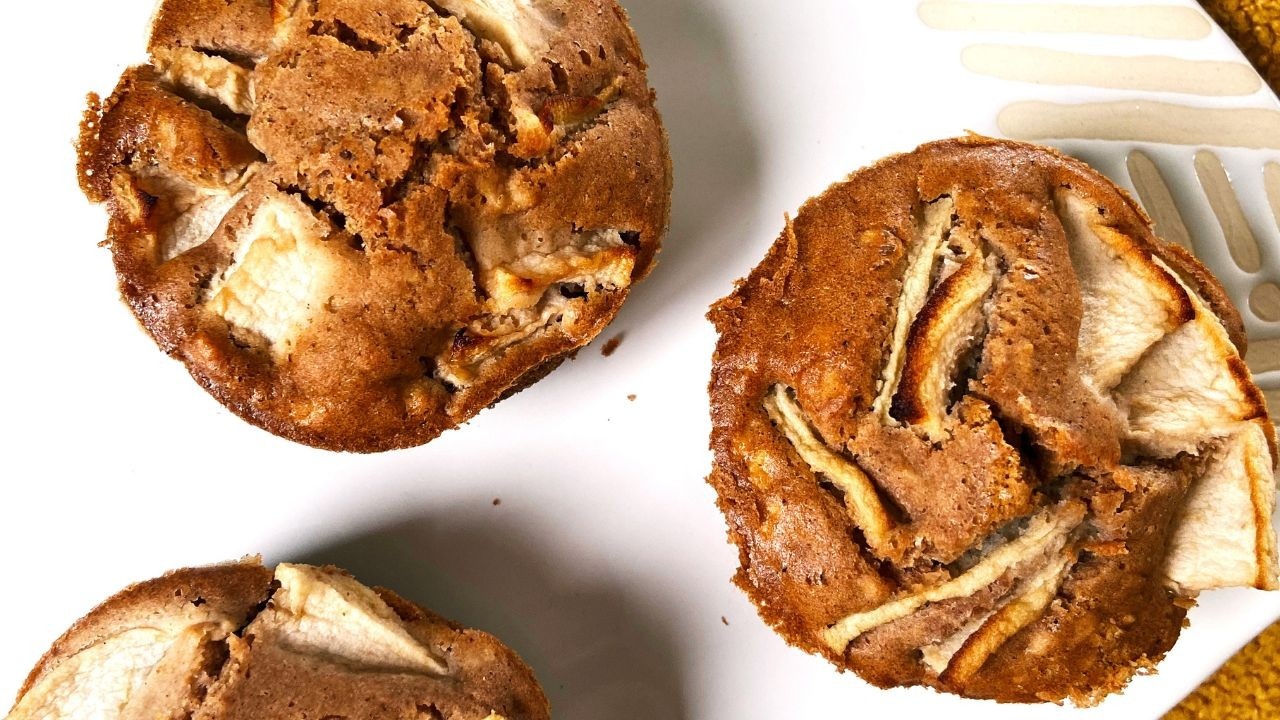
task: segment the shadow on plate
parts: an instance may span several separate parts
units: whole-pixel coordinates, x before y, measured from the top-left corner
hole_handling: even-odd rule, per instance
[[[565,554],[499,522],[500,514],[487,523],[447,511],[406,519],[299,553],[296,561],[342,566],[366,584],[384,586],[455,621],[493,633],[518,652],[531,665],[551,701],[556,719],[593,720],[600,718],[645,717],[679,720],[686,717],[680,661],[672,638],[660,619],[637,607],[621,588],[586,571],[573,569]]]
[[[658,105],[669,135],[674,173],[672,220],[654,276],[637,288],[624,312],[648,320],[662,307],[695,286],[719,267],[738,265],[729,259],[745,245],[740,241],[755,231],[748,224],[752,215],[742,209],[755,207],[760,191],[761,161],[757,137],[748,123],[748,112],[739,77],[741,71],[728,43],[721,11],[714,4],[692,0],[622,0],[640,39],[649,69],[649,79],[658,96]],[[748,269],[754,257],[739,264]]]

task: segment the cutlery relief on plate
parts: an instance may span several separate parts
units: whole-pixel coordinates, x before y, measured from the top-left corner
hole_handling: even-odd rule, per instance
[[[1109,5],[1037,2],[1008,3],[925,0],[916,7],[921,21],[931,29],[972,38],[957,58],[970,73],[1006,83],[1006,101],[996,114],[995,125],[1006,137],[1032,141],[1069,141],[1068,152],[1083,148],[1100,170],[1132,188],[1163,237],[1194,252],[1216,273],[1240,309],[1251,339],[1247,360],[1273,408],[1280,408],[1280,214],[1280,136],[1280,106],[1257,72],[1237,53],[1233,57],[1200,44],[1216,39],[1211,21],[1198,7],[1167,4]],[[1054,47],[1044,39],[1069,33],[1087,36],[1090,52]]]

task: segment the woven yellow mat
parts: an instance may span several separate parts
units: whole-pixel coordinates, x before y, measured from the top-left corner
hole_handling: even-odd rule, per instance
[[[1280,93],[1280,0],[1200,0],[1203,6],[1226,31],[1255,65],[1273,89]]]
[[[1166,715],[1165,720],[1280,720],[1280,623],[1272,626],[1242,650],[1176,708]],[[1273,89],[1280,93],[1280,0],[1200,0],[1204,7],[1238,44]]]
[[[1165,716],[1165,720],[1275,720],[1280,717],[1280,623],[1272,626],[1234,657],[1181,704]]]

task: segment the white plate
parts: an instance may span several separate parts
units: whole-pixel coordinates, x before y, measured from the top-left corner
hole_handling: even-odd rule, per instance
[[[677,175],[674,222],[659,269],[635,294],[605,338],[626,332],[619,352],[606,360],[594,346],[540,384],[424,448],[372,457],[338,456],[293,445],[247,426],[198,389],[180,365],[159,353],[117,299],[107,250],[96,248],[104,213],[85,204],[74,186],[72,141],[85,90],[108,91],[125,63],[139,60],[152,0],[62,4],[16,3],[5,48],[5,255],[0,283],[4,309],[0,538],[5,576],[0,605],[7,632],[0,664],[0,697],[12,692],[51,640],[95,603],[126,584],[177,567],[263,553],[268,561],[299,559],[340,564],[461,621],[498,633],[534,666],[561,718],[757,718],[942,713],[955,718],[1156,718],[1280,612],[1280,596],[1238,590],[1207,595],[1157,677],[1143,677],[1097,710],[1001,707],[913,690],[881,692],[781,642],[728,580],[737,563],[709,488],[705,389],[714,337],[703,312],[761,258],[789,210],[853,169],[885,154],[969,129],[994,134],[1002,107],[1028,98],[1064,103],[1141,99],[1223,108],[1278,108],[1267,90],[1228,98],[1039,84],[990,78],[964,68],[961,53],[975,44],[1026,44],[1092,54],[1159,55],[1240,63],[1240,56],[1216,28],[1199,40],[1144,39],[1111,35],[937,30],[922,24],[914,2],[855,3],[745,0],[636,0],[630,2],[672,138]],[[1197,147],[1140,145],[1164,173],[1198,248],[1242,300],[1262,281],[1280,280],[1280,236],[1267,205],[1261,167],[1279,158],[1273,150],[1220,150],[1260,247],[1257,273],[1235,268],[1190,163]],[[1061,141],[1123,183],[1131,142]],[[1249,314],[1255,339],[1280,336],[1279,326]]]

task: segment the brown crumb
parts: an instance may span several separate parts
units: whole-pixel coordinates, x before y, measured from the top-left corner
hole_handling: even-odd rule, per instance
[[[637,394],[629,394],[627,397],[628,401],[635,402],[637,398]]]
[[[728,626],[729,624],[726,617],[722,615],[720,619],[725,626]]]
[[[500,498],[496,498],[492,501],[492,505],[496,507],[501,505],[502,501]]]
[[[620,333],[608,340],[603,346],[600,353],[605,357],[609,357],[614,354],[625,338],[625,333]]]

